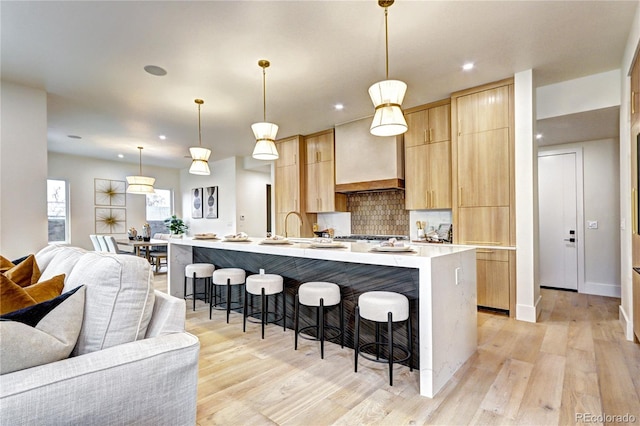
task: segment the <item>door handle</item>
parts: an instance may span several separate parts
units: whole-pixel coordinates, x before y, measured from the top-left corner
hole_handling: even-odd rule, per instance
[[[564,241],[568,241],[568,242],[572,243],[576,242],[576,239],[574,238],[567,238],[569,239],[564,239]]]

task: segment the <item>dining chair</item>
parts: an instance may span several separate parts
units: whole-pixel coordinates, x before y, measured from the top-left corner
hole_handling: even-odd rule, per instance
[[[102,249],[98,239],[98,236],[94,234],[90,234],[89,236],[93,245],[94,249],[94,251],[98,252],[102,251]]]
[[[109,249],[106,241],[104,237],[106,236],[102,235],[96,235],[100,247],[100,251],[105,252],[109,252]]]

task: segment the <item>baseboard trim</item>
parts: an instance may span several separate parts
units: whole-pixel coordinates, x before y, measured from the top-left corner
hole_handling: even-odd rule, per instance
[[[540,301],[542,296],[539,295],[533,306],[520,304],[516,304],[516,319],[522,321],[530,322],[535,323],[540,315]]]
[[[610,297],[614,297],[621,298],[621,289],[620,285],[604,283],[589,282],[585,282],[581,289],[579,289],[580,294],[581,293],[601,296]]]
[[[623,306],[619,304],[619,321],[622,327],[626,340],[633,342],[634,340],[633,324],[629,319],[629,317],[625,311]]]

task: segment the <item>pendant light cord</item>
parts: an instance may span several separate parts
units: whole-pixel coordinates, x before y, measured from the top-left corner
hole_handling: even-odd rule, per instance
[[[142,172],[141,159],[141,155],[143,147],[138,147],[139,151],[139,175],[142,176]]]
[[[201,140],[201,112],[200,114],[201,105],[202,104],[198,103],[198,120],[199,138],[199,146],[202,147]]]
[[[386,7],[384,8],[385,22],[385,43],[386,71],[386,80],[390,79],[389,78],[389,71],[388,50],[388,24],[387,20],[388,12],[388,8]]]
[[[263,121],[266,122],[266,72],[265,67],[262,67],[263,71]]]

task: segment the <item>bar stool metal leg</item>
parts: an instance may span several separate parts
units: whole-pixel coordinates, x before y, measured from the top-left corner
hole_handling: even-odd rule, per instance
[[[299,322],[299,297],[296,293],[295,300],[294,311],[294,350],[297,350],[298,346],[298,342]]]
[[[392,312],[388,312],[388,349],[389,353],[388,357],[389,365],[389,383],[391,387],[393,384],[393,364],[394,360],[393,349],[393,317]]]
[[[319,313],[318,325],[321,350],[321,359],[324,359],[324,324],[325,316],[324,303],[324,299],[320,297],[320,306],[317,308]]]
[[[355,311],[355,336],[354,341],[355,339],[354,346],[355,361],[354,363],[355,369],[354,367],[354,372],[357,372],[358,368],[358,359],[359,351],[360,343],[359,345],[360,325],[360,319],[359,308],[360,307],[356,306]]]

